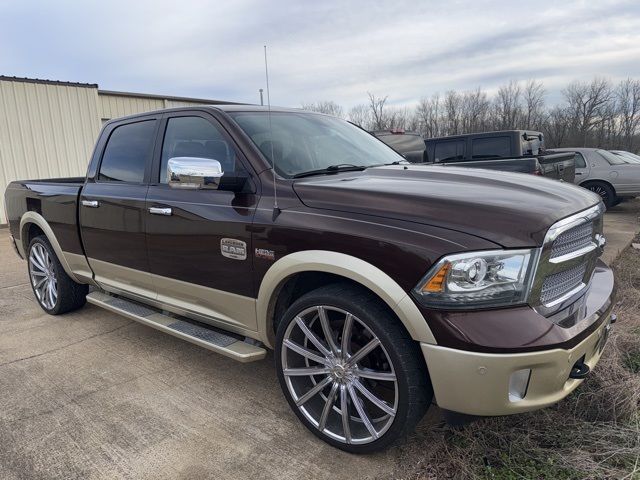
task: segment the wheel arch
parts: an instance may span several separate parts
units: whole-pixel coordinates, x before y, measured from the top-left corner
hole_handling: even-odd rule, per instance
[[[336,252],[317,250],[295,252],[280,259],[270,267],[261,282],[258,295],[256,309],[259,331],[264,342],[271,348],[274,344],[274,321],[276,304],[287,281],[296,275],[313,273],[329,275],[337,279],[345,279],[365,287],[383,301],[399,319],[414,340],[426,343],[436,344],[435,338],[422,314],[407,293],[394,280],[381,270],[368,262],[352,256]]]
[[[20,241],[16,243],[19,250],[25,260],[27,257],[29,244],[31,240],[31,236],[29,235],[30,229],[36,226],[46,237],[53,249],[67,275],[77,283],[83,283],[75,276],[59,243],[53,231],[46,220],[39,213],[32,211],[28,211],[21,217],[20,224]]]
[[[589,184],[597,183],[601,183],[605,184],[610,187],[613,191],[614,195],[617,195],[616,189],[615,187],[610,181],[598,178],[593,179],[589,178],[591,179],[587,179],[578,185],[586,189]]]

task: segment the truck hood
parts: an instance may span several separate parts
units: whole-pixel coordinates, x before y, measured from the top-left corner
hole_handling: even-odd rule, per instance
[[[295,182],[293,188],[305,205],[314,208],[371,215],[425,224],[472,234],[506,247],[528,247],[541,245],[547,230],[556,221],[597,204],[600,198],[588,190],[565,183],[524,174],[456,167],[401,165],[370,168],[364,171],[301,179]]]

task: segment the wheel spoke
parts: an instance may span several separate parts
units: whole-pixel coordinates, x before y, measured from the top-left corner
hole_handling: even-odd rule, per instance
[[[330,369],[326,367],[311,367],[307,368],[288,368],[283,371],[284,375],[289,376],[310,376],[321,375],[330,373]]]
[[[360,400],[357,396],[353,386],[349,385],[348,388],[348,392],[357,411],[359,416],[363,422],[365,426],[371,435],[374,439],[378,438],[378,434],[371,422],[371,420],[365,411],[362,404]]]
[[[326,424],[329,414],[332,410],[336,397],[339,384],[335,381],[328,396],[320,418],[318,427],[321,432],[325,429]]]
[[[395,410],[391,407],[385,402],[377,397],[370,391],[360,382],[356,380],[353,385],[359,390],[361,394],[377,407],[381,410],[390,415],[395,417]]]
[[[320,340],[306,325],[301,317],[297,316],[295,319],[297,326],[302,330],[305,335],[322,354],[326,357],[331,356],[331,352],[324,346]]]
[[[33,250],[33,252],[41,265],[43,270],[46,270],[47,264],[44,257],[43,253],[44,253],[42,248],[38,245],[36,245]]]
[[[33,276],[42,277],[46,277],[46,274],[44,272],[38,271],[32,269],[31,272],[31,273]]]
[[[347,313],[345,319],[342,332],[341,351],[344,358],[348,353],[353,322],[353,316],[349,313]]]
[[[329,346],[330,350],[333,355],[338,355],[338,349],[336,345],[334,335],[329,322],[325,308],[319,305],[318,309],[318,313],[319,319],[323,332],[326,341]]]
[[[29,258],[32,265],[33,266],[44,272],[46,269],[39,259],[37,258],[36,254],[35,249],[33,249]]]
[[[53,288],[52,283],[50,280],[47,285],[47,297],[49,301],[49,306],[51,309],[55,305],[55,301],[53,295]]]
[[[367,369],[358,369],[355,374],[359,377],[371,379],[381,381],[396,381],[396,377],[394,373],[388,372],[381,372],[373,370]]]
[[[312,351],[305,348],[287,339],[283,343],[286,347],[303,356],[318,363],[325,365],[329,365],[329,361],[325,358]]]
[[[301,397],[296,401],[296,406],[301,406],[326,387],[332,381],[331,377],[326,377],[325,379],[318,383]]]
[[[348,410],[347,399],[347,391],[345,385],[340,385],[341,411],[343,431],[346,443],[351,443],[350,418]]]
[[[359,350],[351,357],[349,358],[347,363],[350,365],[355,365],[378,346],[380,345],[380,340],[375,336],[373,339]]]

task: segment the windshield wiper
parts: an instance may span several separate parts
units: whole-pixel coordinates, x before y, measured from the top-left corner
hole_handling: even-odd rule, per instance
[[[363,171],[370,166],[355,165],[351,164],[337,164],[335,165],[331,165],[325,168],[303,172],[293,175],[293,178],[299,178],[316,175],[338,173],[338,172],[357,171]]]

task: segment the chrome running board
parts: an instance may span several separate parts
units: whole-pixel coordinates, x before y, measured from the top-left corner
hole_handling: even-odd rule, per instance
[[[154,308],[120,297],[110,295],[100,291],[93,291],[86,296],[88,302],[138,322],[218,353],[243,363],[261,360],[266,356],[266,349],[258,346],[247,343],[227,332],[211,327],[206,327],[196,323],[167,315]]]

